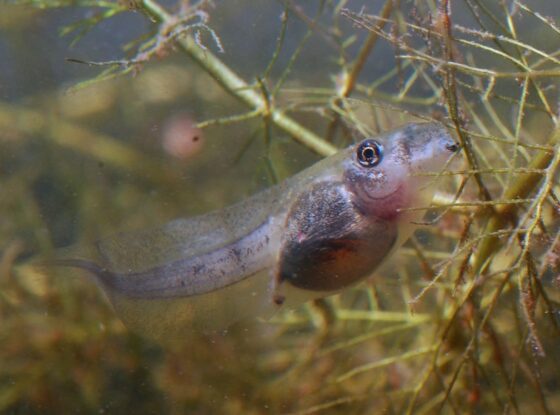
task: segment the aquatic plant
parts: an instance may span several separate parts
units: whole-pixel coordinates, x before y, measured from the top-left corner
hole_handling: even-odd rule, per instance
[[[183,2],[166,7],[153,0],[126,2],[18,0],[4,6],[0,26],[12,46],[31,36],[33,25],[44,19],[54,25],[60,16],[72,21],[59,31],[75,47],[63,50],[77,82],[36,93],[29,91],[0,103],[1,250],[0,273],[0,409],[9,413],[82,412],[273,413],[558,413],[558,271],[560,267],[557,170],[559,162],[558,93],[560,31],[557,10],[544,1],[417,0],[409,3],[387,0],[377,8],[354,1],[283,2],[276,4],[248,2]],[[139,227],[221,206],[287,175],[365,134],[373,134],[407,121],[436,119],[445,124],[462,143],[462,159],[433,176],[443,183],[433,206],[415,206],[429,212],[425,222],[405,247],[394,267],[346,293],[273,318],[271,322],[235,328],[228,335],[185,339],[185,343],[169,351],[126,331],[90,282],[75,279],[38,276],[29,268],[13,268],[17,259],[72,242],[87,241],[119,229]],[[204,133],[205,147],[196,157],[179,160],[163,151],[152,130],[180,106],[192,108],[192,123]],[[136,30],[125,40],[113,39],[110,56],[83,58],[100,52],[86,40],[118,26],[129,18]],[[253,55],[237,43],[250,40],[266,48]],[[255,31],[264,31],[261,45]]]

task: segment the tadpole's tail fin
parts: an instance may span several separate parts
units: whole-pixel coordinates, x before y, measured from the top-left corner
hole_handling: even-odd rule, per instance
[[[56,258],[42,261],[43,266],[45,266],[51,269],[59,267],[71,268],[84,271],[90,274],[91,278],[105,291],[110,287],[112,283],[111,281],[115,274],[108,269],[89,259],[66,257],[68,258]]]
[[[105,268],[103,262],[94,256],[95,252],[91,249],[87,250],[73,246],[65,248],[62,248],[50,253],[38,254],[33,254],[21,259],[17,259],[11,264],[8,270],[10,276],[27,288],[38,290],[40,292],[50,286],[53,281],[73,280],[77,278],[86,278],[93,282],[104,291],[108,282],[112,277],[111,272]]]
[[[89,260],[84,259],[72,258],[65,258],[63,259],[53,259],[43,260],[39,263],[34,264],[36,265],[48,267],[59,267],[76,268],[87,271],[92,274],[95,278],[100,279],[108,272],[106,270],[94,262]]]

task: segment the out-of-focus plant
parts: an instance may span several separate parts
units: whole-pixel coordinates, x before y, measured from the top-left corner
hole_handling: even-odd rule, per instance
[[[439,120],[455,133],[462,145],[463,165],[433,175],[444,181],[433,206],[414,207],[429,211],[425,224],[402,250],[402,259],[392,272],[381,272],[373,281],[344,294],[273,318],[264,337],[235,330],[229,336],[187,340],[183,348],[166,352],[127,333],[89,285],[37,277],[9,271],[21,248],[18,243],[4,244],[0,275],[0,338],[0,409],[31,413],[79,408],[83,411],[177,412],[264,413],[534,413],[553,414],[560,410],[557,375],[559,368],[558,272],[560,264],[557,168],[559,163],[558,94],[560,32],[557,16],[545,16],[546,2],[455,0],[401,2],[387,0],[377,9],[357,1],[282,2],[282,18],[274,22],[278,38],[268,46],[266,66],[246,65],[228,57],[228,45],[237,40],[223,38],[215,18],[227,7],[219,2],[181,2],[168,8],[152,0],[125,2],[61,2],[41,0],[16,4],[46,8],[88,7],[90,16],[60,30],[79,39],[107,19],[130,13],[146,16],[147,33],[123,47],[123,57],[106,61],[70,60],[100,69],[97,76],[73,87],[74,94],[87,94],[93,87],[107,112],[115,109],[132,86],[141,84],[139,96],[154,97],[169,74],[189,85],[186,92],[211,105],[233,96],[226,113],[199,120],[195,126],[206,134],[220,134],[222,126],[244,129],[248,138],[228,147],[242,149],[234,158],[242,160],[256,143],[262,143],[266,174],[274,181],[292,169],[281,153],[328,155],[360,134],[371,134],[409,120]],[[99,224],[111,229],[122,218],[139,227],[143,221],[136,207],[144,202],[146,188],[155,185],[163,193],[151,201],[152,208],[177,196],[185,204],[192,202],[193,191],[184,196],[181,165],[165,162],[164,156],[143,153],[141,143],[118,140],[64,111],[54,114],[18,103],[0,103],[0,122],[6,147],[21,160],[17,168],[0,170],[4,196],[0,201],[1,215],[13,215],[12,225],[0,226],[0,235],[15,235],[19,229],[41,250],[50,249],[52,226],[38,204],[45,174],[22,156],[35,150],[24,138],[46,136],[48,144],[38,147],[52,156],[61,148],[93,162],[82,166],[86,185],[67,178],[77,165],[53,166],[50,174],[81,195],[69,208],[84,225],[76,239],[85,237]],[[186,55],[199,69],[183,72],[175,66],[167,71],[151,65],[173,53]],[[311,52],[320,46],[325,72],[309,76],[302,63],[317,71]],[[105,186],[96,184],[96,162],[109,166]],[[223,144],[200,155],[207,163],[223,156]],[[106,217],[99,219],[99,200],[112,200]],[[295,43],[288,38],[296,26],[305,28]],[[268,5],[246,2],[236,12]],[[119,172],[126,173],[116,187],[110,179]],[[222,199],[215,188],[204,197]],[[210,179],[200,172],[201,190]],[[179,81],[168,89],[179,96]],[[102,91],[110,78],[114,92]],[[287,136],[294,146],[277,138]],[[202,83],[204,92],[192,92]]]

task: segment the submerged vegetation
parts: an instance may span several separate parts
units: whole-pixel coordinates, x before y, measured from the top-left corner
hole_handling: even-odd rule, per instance
[[[153,0],[115,1],[16,0],[1,6],[0,29],[16,57],[6,81],[18,71],[17,55],[50,60],[50,68],[34,59],[41,71],[20,70],[28,76],[62,78],[64,83],[42,79],[7,95],[0,104],[0,413],[141,413],[300,414],[330,413],[461,414],[467,413],[552,414],[560,412],[560,202],[558,198],[560,33],[558,9],[551,2],[506,0],[324,1],[255,1],[159,3]],[[410,120],[435,120],[444,123],[462,143],[462,158],[433,176],[443,184],[433,206],[414,207],[428,211],[425,222],[401,251],[398,264],[348,292],[217,336],[185,339],[184,343],[167,350],[125,330],[94,285],[85,280],[41,276],[15,263],[37,253],[47,254],[57,247],[96,239],[119,230],[141,228],[225,205],[285,177],[365,134],[374,134]],[[38,29],[56,31],[61,35],[51,53],[26,52]]]

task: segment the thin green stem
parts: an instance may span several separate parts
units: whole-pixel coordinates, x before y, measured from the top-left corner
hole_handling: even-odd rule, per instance
[[[177,40],[177,45],[209,74],[227,91],[251,109],[266,111],[267,107],[265,99],[259,94],[245,81],[212,53],[207,50],[202,49],[190,35],[186,35]],[[268,109],[270,119],[275,125],[289,134],[297,141],[311,150],[321,155],[326,156],[334,154],[337,148],[286,115],[280,109],[272,107]],[[154,0],[143,0],[143,7],[146,13],[155,20],[164,24],[170,24],[174,18]]]

